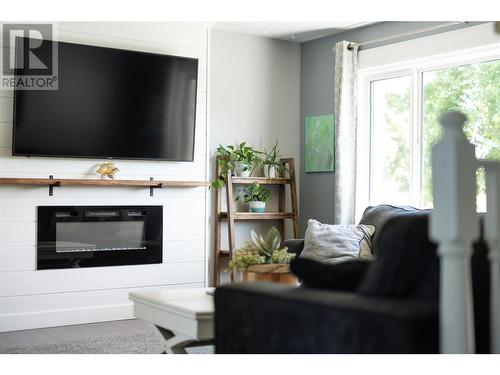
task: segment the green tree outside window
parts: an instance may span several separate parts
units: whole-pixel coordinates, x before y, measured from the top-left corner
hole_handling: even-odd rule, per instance
[[[466,136],[476,147],[476,157],[485,159],[500,160],[500,60],[466,65],[436,70],[423,73],[423,121],[422,134],[423,138],[422,161],[422,207],[432,207],[431,162],[431,148],[439,139],[441,135],[441,127],[438,121],[440,114],[449,110],[458,110],[467,115],[468,121],[465,127]],[[391,140],[397,144],[397,154],[390,160],[386,161],[393,179],[398,180],[400,191],[407,191],[409,183],[406,171],[410,156],[407,150],[407,139],[402,129],[406,128],[404,117],[407,113],[410,94],[410,89],[402,91],[386,93],[385,101],[387,109],[385,116],[386,125],[390,130]],[[478,202],[483,202],[478,205],[484,209],[485,186],[484,173],[479,170],[478,181]]]

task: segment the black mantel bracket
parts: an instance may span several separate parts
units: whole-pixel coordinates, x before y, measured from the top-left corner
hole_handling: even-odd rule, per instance
[[[53,196],[53,189],[55,185],[55,187],[59,187],[61,186],[61,182],[59,181],[54,181],[54,182],[49,184],[49,196]],[[52,180],[53,179],[53,175],[50,175],[49,178],[50,179]]]
[[[153,197],[154,195],[154,189],[157,188],[164,188],[164,184],[160,182],[156,185],[152,186],[150,186],[150,196]],[[154,181],[154,178],[152,177],[150,177],[150,181]]]

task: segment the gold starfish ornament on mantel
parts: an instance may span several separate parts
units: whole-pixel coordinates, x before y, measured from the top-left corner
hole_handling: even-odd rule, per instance
[[[100,174],[102,180],[106,177],[110,178],[111,179],[115,179],[116,175],[116,173],[120,171],[119,170],[115,165],[113,162],[107,162],[99,164],[98,168],[96,171],[96,173]]]

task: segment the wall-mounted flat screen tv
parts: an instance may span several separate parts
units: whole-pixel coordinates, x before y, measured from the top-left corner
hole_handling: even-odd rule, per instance
[[[14,118],[12,154],[16,156],[36,156],[187,161],[193,161],[195,128],[198,59],[189,58],[61,42],[45,41],[36,52],[41,56],[51,54],[53,43],[57,43],[58,59],[58,90],[14,90]],[[16,60],[25,53],[16,40]],[[16,68],[16,78],[26,75],[22,68]]]

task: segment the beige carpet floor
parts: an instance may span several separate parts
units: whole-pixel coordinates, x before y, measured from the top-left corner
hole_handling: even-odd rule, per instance
[[[127,320],[47,328],[0,333],[0,353],[7,354],[119,354],[158,354],[164,351],[163,338],[152,324],[138,319]],[[214,352],[213,346],[201,346],[187,349],[189,354],[210,354]]]

